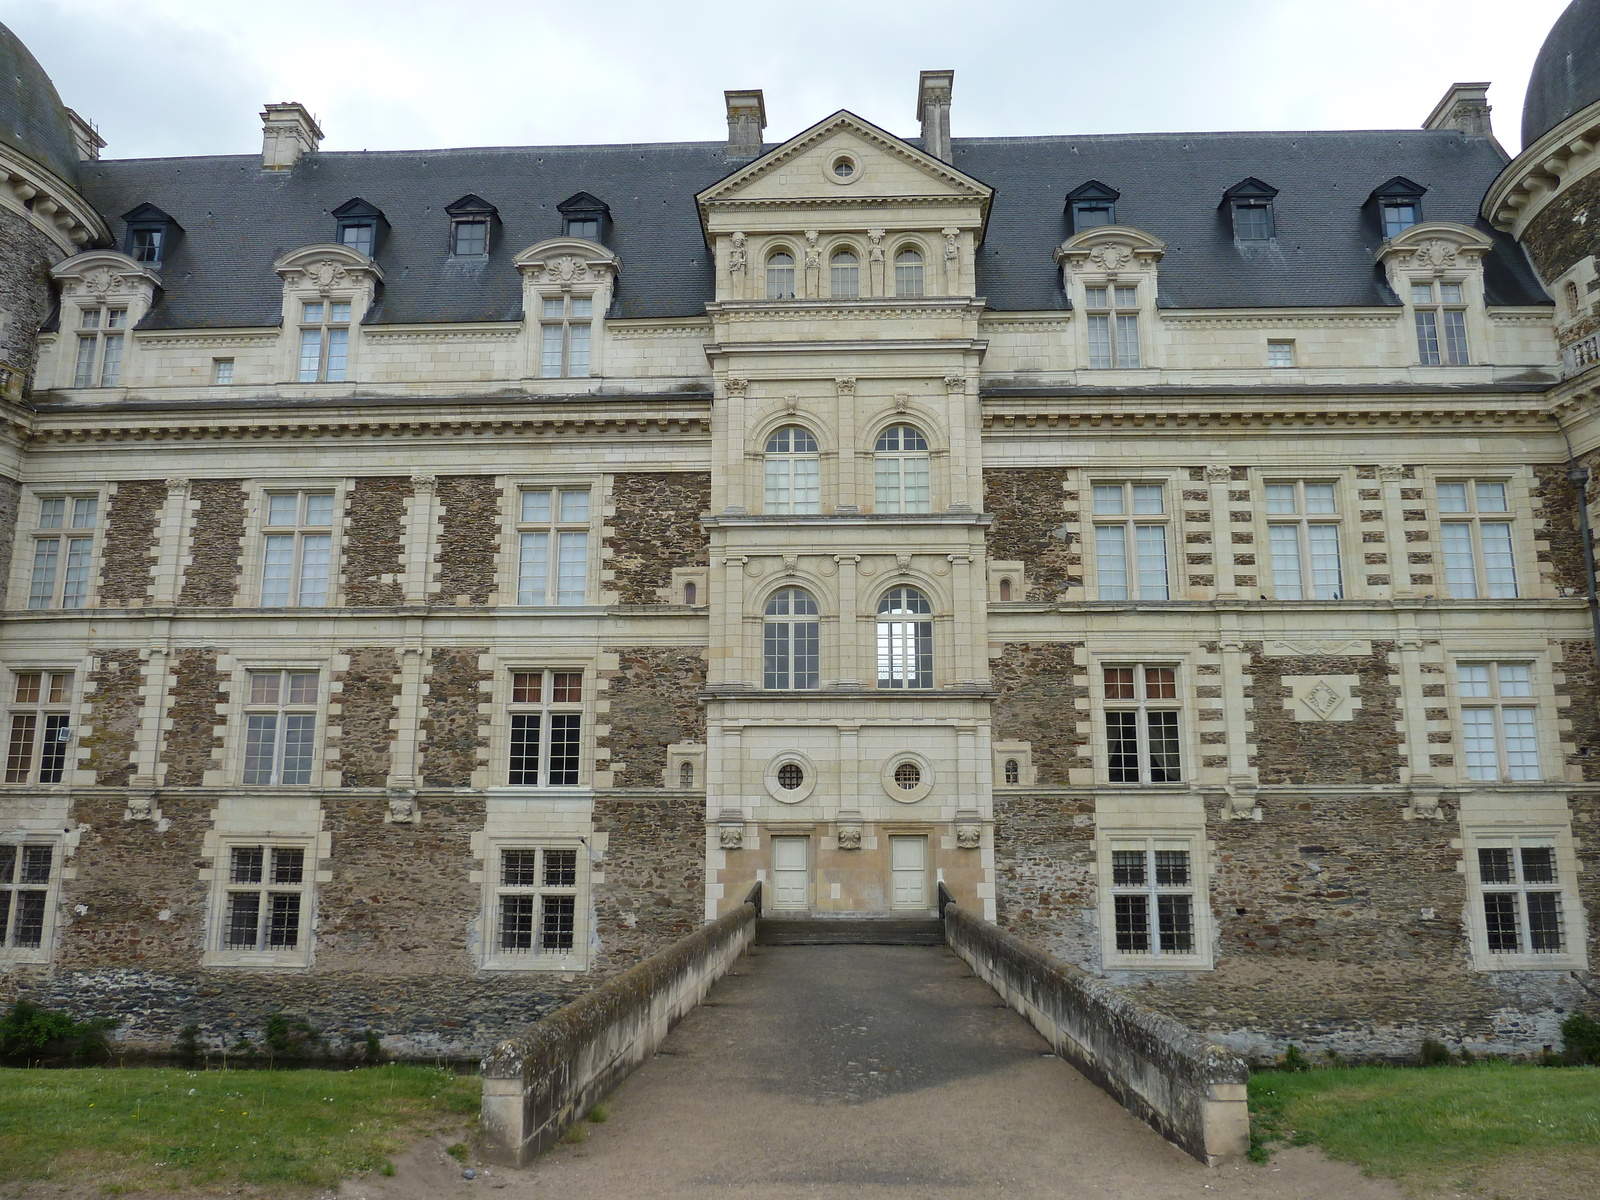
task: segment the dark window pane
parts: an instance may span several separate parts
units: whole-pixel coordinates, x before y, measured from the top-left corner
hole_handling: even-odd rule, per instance
[[[162,230],[156,229],[135,229],[132,234],[133,258],[139,262],[159,262],[161,257]]]
[[[35,714],[15,714],[12,720],[6,770],[6,783],[21,783],[28,782],[38,718]]]
[[[1270,239],[1270,210],[1265,204],[1236,203],[1234,210],[1234,224],[1236,238],[1241,241],[1264,241]]]
[[[573,850],[550,850],[545,852],[544,887],[563,887],[576,885],[576,874],[577,852]]]
[[[785,621],[766,623],[764,630],[764,663],[763,686],[768,689],[786,689],[790,687],[790,664],[789,647],[790,623]]]
[[[260,913],[260,897],[258,893],[230,893],[225,948],[249,950],[256,950]]]
[[[1013,785],[1020,783],[1020,769],[1017,760],[1011,759],[1007,759],[1004,765],[1004,779],[1006,784]]]
[[[1516,952],[1521,948],[1517,926],[1517,896],[1513,893],[1493,893],[1483,896],[1487,944],[1490,952]]]
[[[1109,205],[1075,204],[1074,225],[1076,231],[1113,224],[1113,210]]]
[[[1149,936],[1148,901],[1144,896],[1119,896],[1114,896],[1114,914],[1116,945],[1119,952],[1130,953],[1147,953],[1150,947]]]
[[[480,255],[487,253],[488,224],[481,221],[458,222],[454,229],[454,253],[459,256]]]
[[[1157,850],[1155,854],[1156,866],[1156,882],[1158,886],[1186,886],[1189,882],[1189,855],[1188,851]]]
[[[17,858],[17,847],[13,845],[0,845],[0,884],[7,884],[14,881],[14,874]]]
[[[18,882],[25,884],[44,884],[49,882],[53,860],[53,847],[45,845],[28,845],[23,848],[21,868]]]
[[[513,703],[537,703],[541,700],[542,684],[542,672],[515,672],[513,676]]]
[[[1553,848],[1547,847],[1523,848],[1521,853],[1524,881],[1528,883],[1556,883],[1556,868]]]
[[[362,254],[371,256],[374,245],[374,228],[372,224],[358,223],[344,224],[339,231],[342,244]]]
[[[575,896],[544,896],[542,902],[542,914],[540,948],[547,950],[571,950],[574,944],[575,912]]]
[[[1193,952],[1192,898],[1186,895],[1158,897],[1158,913],[1160,948],[1164,953],[1188,954]]]
[[[34,948],[41,947],[45,913],[45,893],[41,891],[25,891],[16,893],[16,927],[14,944],[19,947]]]
[[[500,930],[500,949],[510,951],[527,951],[533,949],[533,935],[535,898],[531,896],[509,896],[502,899]]]
[[[1112,854],[1113,864],[1113,883],[1117,886],[1142,886],[1147,882],[1146,865],[1146,856],[1143,850],[1114,850]]]
[[[234,847],[231,853],[231,867],[229,881],[233,883],[262,883],[264,862],[264,851],[262,847]]]
[[[1105,668],[1104,675],[1106,700],[1130,700],[1135,699],[1134,668],[1128,667]]]
[[[41,747],[39,783],[56,783],[61,781],[64,770],[70,727],[68,714],[48,714],[45,718],[44,737]]]
[[[551,786],[572,786],[578,784],[580,767],[579,748],[581,716],[575,713],[559,713],[550,715],[550,742],[548,776],[547,783]]]
[[[804,770],[796,763],[786,763],[781,765],[777,773],[777,779],[780,786],[787,790],[796,790],[804,783]]]
[[[582,699],[582,672],[554,672],[552,679],[552,703],[558,704],[573,703],[580,703]]]
[[[1508,848],[1479,849],[1478,855],[1481,881],[1487,884],[1508,884],[1514,882],[1512,851]]]
[[[502,863],[502,885],[510,887],[528,887],[537,886],[538,881],[537,866],[537,850],[509,850],[503,852]]]
[[[1562,943],[1559,898],[1555,892],[1529,892],[1527,896],[1531,949],[1535,952],[1553,953],[1562,951]]]
[[[537,714],[513,714],[511,718],[509,773],[509,785],[538,785],[541,716]]]
[[[275,949],[295,949],[298,944],[298,933],[302,898],[297,894],[287,894],[275,893],[270,896],[270,918],[268,936],[268,947]]]
[[[1150,782],[1181,782],[1178,731],[1178,715],[1175,711],[1148,713],[1148,734],[1150,757]]]
[[[1109,777],[1112,782],[1140,782],[1137,748],[1137,714],[1133,712],[1107,712],[1106,717]]]

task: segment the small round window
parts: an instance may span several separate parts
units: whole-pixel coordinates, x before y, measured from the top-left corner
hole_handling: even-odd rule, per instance
[[[777,772],[777,779],[780,786],[787,790],[795,790],[801,787],[804,782],[804,772],[800,765],[790,762],[782,765]]]
[[[896,767],[894,773],[894,780],[897,786],[908,791],[917,788],[921,783],[922,776],[920,769],[916,764],[909,762],[903,762]]]
[[[841,157],[834,161],[832,168],[835,176],[841,179],[849,179],[855,174],[856,168],[854,163],[849,158]]]

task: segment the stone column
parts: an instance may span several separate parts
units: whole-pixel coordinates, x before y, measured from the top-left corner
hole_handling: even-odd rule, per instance
[[[413,492],[407,503],[405,555],[405,571],[402,584],[403,599],[406,604],[423,604],[427,602],[428,586],[433,554],[436,507],[436,475],[418,474],[411,477]]]
[[[1351,565],[1351,571],[1366,572],[1365,553],[1379,547],[1364,540],[1368,532],[1381,528],[1384,533],[1392,596],[1397,598],[1418,596],[1436,589],[1414,586],[1411,582],[1411,567],[1409,561],[1409,548],[1405,535],[1401,490],[1404,480],[1404,467],[1384,465],[1376,468],[1382,494],[1381,509],[1383,517],[1382,524],[1362,520],[1357,526],[1361,562]],[[1369,510],[1373,507],[1368,501],[1363,507]]]
[[[760,475],[763,446],[748,446],[748,379],[730,374],[724,380],[725,397],[723,401],[726,455],[723,465],[725,511],[747,512],[751,502],[747,494],[746,475]]]
[[[835,380],[837,399],[835,408],[838,439],[834,485],[835,511],[843,512],[871,509],[870,447],[859,446],[856,417],[856,378],[840,377]],[[867,471],[861,470],[864,462]]]
[[[172,478],[165,481],[168,491],[167,502],[160,516],[157,534],[157,558],[150,604],[154,607],[171,607],[176,605],[181,588],[183,543],[189,512],[190,486],[187,478]]]
[[[413,634],[408,634],[406,643],[399,651],[400,692],[395,702],[395,714],[391,721],[396,735],[392,748],[390,773],[387,784],[390,788],[414,790],[419,786],[419,745],[425,705],[424,692],[427,656],[423,648],[419,622],[419,629]]]
[[[852,643],[856,633],[856,615],[858,607],[858,565],[862,559],[860,555],[836,555],[838,606],[832,626],[832,636],[827,638],[823,654],[825,677],[833,685],[859,686],[860,673],[851,674],[852,667],[859,673],[859,668],[855,663]]]
[[[1231,469],[1221,464],[1205,467],[1204,475],[1208,488],[1212,543],[1212,570],[1215,582],[1214,597],[1219,600],[1244,599],[1234,582],[1234,558],[1231,531],[1230,503]]]

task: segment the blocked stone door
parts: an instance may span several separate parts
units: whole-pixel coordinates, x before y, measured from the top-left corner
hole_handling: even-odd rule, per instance
[[[782,911],[806,911],[809,907],[809,839],[805,837],[780,836],[771,838],[772,856],[772,909]]]
[[[892,877],[892,908],[897,909],[926,909],[928,905],[926,880],[927,870],[927,838],[923,836],[890,836],[890,861]]]

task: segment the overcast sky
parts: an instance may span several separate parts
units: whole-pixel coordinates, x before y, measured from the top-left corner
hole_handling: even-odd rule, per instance
[[[919,69],[955,68],[952,129],[955,137],[1110,132],[1417,127],[1452,81],[1490,81],[1496,133],[1509,152],[1516,153],[1522,95],[1537,48],[1567,0],[1015,0],[749,0],[719,4],[697,0],[457,0],[137,0],[0,0],[0,16],[43,62],[66,103],[97,124],[113,157],[253,153],[260,149],[260,104],[270,100],[301,100],[317,115],[333,150],[704,140],[726,137],[722,89],[764,88],[770,141],[785,139],[841,107],[902,135],[916,135],[915,94]]]

